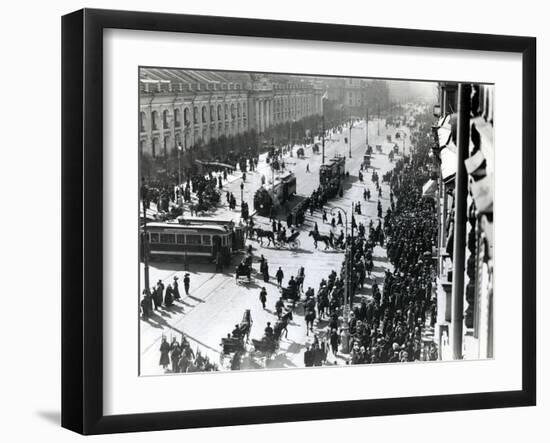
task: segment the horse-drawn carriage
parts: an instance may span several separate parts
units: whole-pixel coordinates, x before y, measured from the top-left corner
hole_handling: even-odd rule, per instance
[[[243,352],[246,350],[245,345],[245,340],[248,342],[250,332],[253,321],[252,320],[250,311],[248,308],[244,313],[241,321],[235,328],[231,334],[221,339],[222,352],[222,356],[232,354],[236,352]]]
[[[367,169],[371,166],[371,155],[367,153],[367,154],[364,155],[363,162],[363,167]]]
[[[297,149],[296,154],[298,158],[304,158],[305,155],[305,151],[303,147],[301,147]]]
[[[319,154],[320,150],[319,145],[316,143],[315,143],[312,148],[312,153],[315,154]]]
[[[277,239],[277,243],[279,247],[287,247],[291,249],[295,249],[299,247],[301,242],[297,239],[300,233],[299,231],[295,231],[289,236],[285,238],[286,237],[279,236]]]
[[[237,265],[237,266],[235,270],[235,277],[238,282],[239,278],[244,276],[247,277],[249,281],[251,280],[252,268],[252,256],[248,255]]]
[[[288,333],[287,326],[293,318],[292,311],[288,309],[277,321],[274,326],[272,333],[268,334],[267,333],[260,339],[251,339],[254,347],[254,351],[268,357],[275,353],[279,348],[279,342],[284,332],[285,334],[285,338]]]

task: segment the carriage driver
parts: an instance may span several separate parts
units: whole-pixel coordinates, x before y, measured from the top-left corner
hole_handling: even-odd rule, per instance
[[[240,328],[238,324],[236,324],[234,330],[232,332],[232,337],[235,338],[240,338],[241,334],[241,332]]]
[[[265,333],[265,337],[268,338],[272,338],[274,332],[270,322],[267,322],[267,325],[264,331]]]
[[[288,287],[290,291],[294,294],[296,291],[297,287],[297,283],[293,276],[292,275],[288,283]]]

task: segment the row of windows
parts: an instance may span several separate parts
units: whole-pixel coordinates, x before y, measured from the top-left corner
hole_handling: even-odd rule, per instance
[[[212,245],[212,236],[210,235],[177,234],[161,233],[149,233],[149,239],[150,243],[155,244],[159,243],[164,244],[194,245],[201,245],[208,246]],[[218,237],[221,238],[221,244],[225,246],[227,243],[227,237]]]
[[[215,106],[210,106],[210,122],[241,118],[246,119],[246,109],[245,104],[238,103],[236,107],[235,104],[227,105],[218,105],[216,110]],[[193,107],[193,123],[198,124],[200,119],[204,123],[208,122],[207,107],[203,106],[200,111],[200,117],[198,107]],[[154,131],[159,129],[159,112],[154,110],[151,114],[151,128]],[[162,125],[163,129],[169,129],[170,125],[170,115],[168,110],[162,111]],[[174,111],[174,127],[181,127],[182,122],[180,109],[176,108]],[[140,114],[140,128],[141,132],[146,132],[146,113],[142,111]],[[184,108],[184,121],[186,126],[190,125],[190,109]]]
[[[291,97],[290,104],[290,108],[287,107],[288,102],[286,98],[277,100],[274,100],[274,112],[276,116],[286,116],[292,112],[295,114],[303,109],[307,112],[311,111],[312,103],[311,98],[304,97],[295,99]],[[210,122],[233,119],[238,118],[246,118],[246,104],[237,103],[237,107],[235,104],[227,105],[218,105],[216,110],[215,106],[210,106]],[[193,123],[198,125],[199,119],[206,124],[208,119],[206,106],[202,106],[199,117],[199,107],[193,107]],[[151,114],[151,126],[154,131],[159,129],[159,112],[154,110]],[[169,129],[170,125],[170,115],[167,109],[162,112],[162,125],[163,129]],[[181,127],[182,122],[180,109],[176,108],[174,112],[174,123],[175,127]],[[146,132],[146,116],[145,112],[140,112],[140,128],[141,132]],[[190,124],[190,109],[184,108],[184,121],[186,126]]]

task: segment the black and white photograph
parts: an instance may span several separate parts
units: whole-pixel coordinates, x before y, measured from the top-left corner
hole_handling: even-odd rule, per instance
[[[495,91],[494,84],[432,80],[346,77],[147,66],[140,66],[135,81],[140,95],[137,114],[139,173],[135,180],[140,205],[134,209],[139,222],[139,293],[135,295],[139,314],[139,376],[155,376],[224,371],[256,371],[362,365],[430,363],[494,359],[493,222],[495,151],[494,133]]]

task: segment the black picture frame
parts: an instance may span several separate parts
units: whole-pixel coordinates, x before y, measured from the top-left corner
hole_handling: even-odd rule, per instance
[[[83,434],[94,434],[325,419],[525,406],[536,405],[536,74],[536,38],[525,37],[401,29],[173,14],[83,9],[62,17],[62,343],[62,426]],[[103,194],[102,106],[103,82],[103,31],[108,28],[293,39],[418,47],[512,52],[522,55],[522,157],[523,165],[522,240],[522,389],[515,391],[296,404],[107,416],[103,412],[102,276]]]

